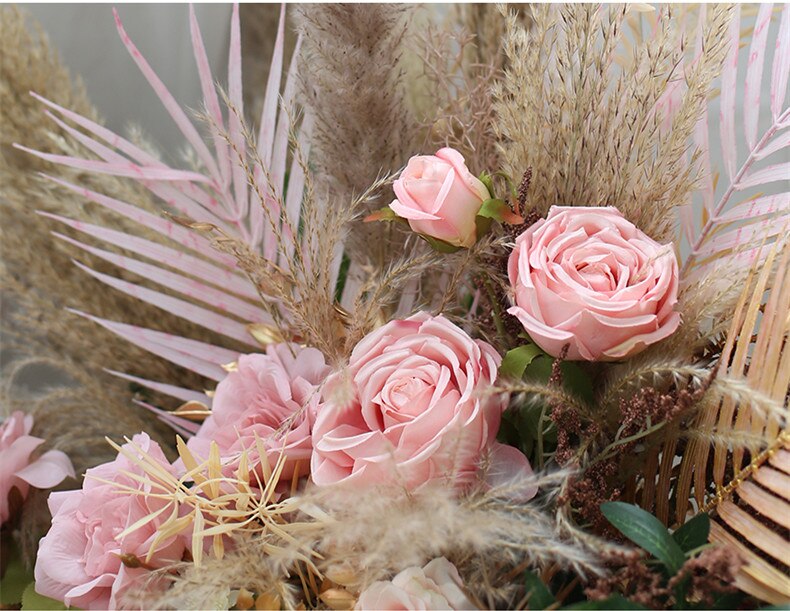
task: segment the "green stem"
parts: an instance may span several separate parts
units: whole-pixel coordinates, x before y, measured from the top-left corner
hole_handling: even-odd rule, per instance
[[[483,281],[492,306],[495,325],[498,333],[504,341],[506,338],[506,334],[501,314],[501,309],[494,290],[488,278],[486,276]]]
[[[668,422],[664,420],[650,427],[632,435],[615,441],[605,448],[606,449],[587,466],[589,467],[613,456],[615,456],[613,450],[618,447],[632,442],[648,436],[664,427]]]
[[[539,470],[542,470],[544,465],[543,446],[543,437],[544,433],[543,426],[545,419],[547,405],[544,401],[538,422],[538,433],[536,442],[537,446],[537,457]]]

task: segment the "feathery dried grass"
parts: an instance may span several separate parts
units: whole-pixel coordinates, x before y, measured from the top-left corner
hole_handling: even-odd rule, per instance
[[[427,130],[426,152],[445,146],[449,146],[461,152],[473,174],[478,174],[483,171],[495,171],[499,166],[498,152],[493,126],[495,116],[491,91],[494,82],[502,72],[496,63],[497,55],[487,62],[468,59],[477,55],[479,39],[465,32],[430,27],[422,39],[422,63],[423,67],[422,94],[427,99],[423,105],[427,116],[421,119]]]
[[[404,93],[400,82],[402,45],[408,29],[410,10],[403,5],[365,4],[325,4],[298,7],[297,16],[303,41],[299,68],[307,110],[315,119],[311,157],[316,166],[317,192],[337,207],[347,206],[381,175],[401,167],[414,152],[418,128],[404,102]],[[372,223],[355,229],[346,246],[346,251],[354,264],[363,266],[369,263],[381,270],[402,251],[405,234],[397,231],[387,223]],[[368,202],[364,211],[370,211],[390,202],[381,197]]]
[[[350,225],[390,181],[388,177],[378,179],[343,207],[331,207],[325,193],[317,193],[314,183],[314,176],[296,133],[297,120],[291,116],[291,131],[289,138],[294,157],[305,177],[305,191],[298,228],[288,220],[282,198],[278,196],[269,173],[264,169],[262,180],[256,180],[254,169],[256,164],[264,168],[247,125],[240,118],[241,130],[252,152],[249,159],[237,150],[228,132],[218,125],[212,125],[236,153],[235,161],[244,171],[249,184],[264,201],[276,200],[275,205],[263,208],[265,219],[271,229],[280,261],[280,265],[254,252],[243,241],[228,235],[212,224],[181,221],[194,229],[207,233],[216,249],[234,256],[242,270],[256,287],[261,297],[261,304],[277,324],[277,335],[296,337],[322,351],[330,360],[341,363],[353,346],[343,341],[348,316],[335,302],[335,272]],[[226,97],[225,102],[232,113],[239,113]],[[387,291],[388,281],[377,287],[383,292]],[[371,300],[379,307],[381,300]]]
[[[407,567],[423,565],[426,561],[443,554],[456,564],[473,596],[491,605],[513,606],[524,594],[524,586],[514,581],[511,572],[528,565],[545,567],[555,564],[587,576],[600,572],[596,551],[607,544],[588,534],[579,539],[570,530],[559,534],[552,513],[547,510],[560,486],[567,480],[568,472],[560,471],[459,497],[449,487],[433,487],[408,494],[390,489],[348,492],[340,488],[313,488],[292,500],[303,513],[298,526],[288,530],[291,544],[280,539],[274,549],[269,535],[244,541],[220,561],[206,558],[201,568],[190,566],[173,578],[174,587],[145,603],[156,608],[182,607],[199,592],[202,600],[217,600],[242,587],[260,594],[276,595],[287,609],[296,607],[312,578],[308,576],[304,587],[295,579],[304,550],[314,550],[318,584],[322,579],[346,589],[350,598],[376,580],[385,579]],[[542,498],[522,504],[508,499],[532,485],[539,485]]]
[[[497,119],[495,123],[506,172],[517,177],[530,165],[535,170],[527,205],[543,216],[551,205],[616,205],[630,221],[656,240],[667,243],[673,239],[673,208],[685,202],[695,185],[694,163],[686,163],[687,143],[705,105],[712,80],[719,74],[727,46],[725,33],[731,9],[719,4],[711,11],[704,31],[702,53],[695,63],[682,74],[680,67],[685,43],[678,34],[670,9],[663,9],[654,37],[634,47],[634,61],[618,69],[614,57],[624,38],[623,29],[629,6],[598,8],[593,5],[565,5],[560,8],[545,5],[532,7],[533,26],[528,32],[511,13],[508,17],[504,46],[508,61],[504,79],[495,86]],[[674,82],[683,77],[687,86],[668,130],[661,126],[665,120],[658,105]]]

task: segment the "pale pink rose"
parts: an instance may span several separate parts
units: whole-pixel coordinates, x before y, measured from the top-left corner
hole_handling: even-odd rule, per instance
[[[462,487],[474,482],[482,458],[487,457],[496,444],[495,439],[508,398],[488,392],[495,380],[501,359],[492,346],[480,340],[474,340],[444,317],[419,313],[406,320],[395,320],[369,334],[353,350],[347,370],[335,374],[327,381],[324,404],[313,429],[312,479],[318,486],[344,482],[355,486],[398,485],[411,490],[436,480]],[[516,450],[519,458],[507,453],[492,453],[517,459],[518,464],[506,470],[530,470],[526,458]]]
[[[411,567],[399,573],[390,581],[381,581],[375,582],[362,592],[355,607],[359,611],[433,610],[438,609],[458,610],[477,609],[463,591],[463,584],[456,567],[445,558],[441,557],[431,561],[423,568]]]
[[[118,537],[125,529],[166,506],[167,500],[127,492],[128,488],[149,492],[152,486],[126,474],[142,475],[142,469],[120,453],[113,462],[102,464],[87,471],[82,489],[51,493],[48,505],[53,516],[50,530],[40,542],[35,569],[35,588],[38,593],[63,602],[67,605],[85,609],[114,609],[119,607],[121,595],[133,584],[151,574],[145,569],[128,567],[121,562],[120,555],[132,555],[143,561],[150,550],[158,528],[170,515],[169,509],[122,538]],[[183,537],[173,536],[158,543],[149,565],[155,569],[181,560],[185,549]],[[133,437],[133,443],[170,473],[174,472],[159,446],[143,432]],[[140,454],[128,443],[122,447],[130,452]]]
[[[644,234],[612,207],[567,207],[553,206],[547,218],[537,222],[520,235],[510,256],[508,269],[514,304],[508,311],[519,319],[532,340],[552,356],[559,355],[564,345],[569,344],[568,358],[574,360],[617,360],[631,356],[673,333],[680,323],[680,315],[672,309],[677,302],[678,282],[678,264],[671,245],[661,245]]]
[[[221,458],[230,473],[237,464],[242,451],[247,449],[249,469],[257,469],[260,476],[260,458],[256,446],[256,434],[266,449],[266,459],[273,468],[282,452],[286,461],[281,476],[284,481],[293,476],[298,461],[300,475],[308,475],[312,450],[311,432],[320,400],[320,387],[330,371],[321,352],[313,348],[304,348],[294,344],[275,344],[267,347],[265,354],[244,354],[238,359],[237,368],[218,384],[213,400],[211,416],[206,419],[195,436],[187,442],[189,449],[196,455],[204,459],[208,458],[211,441],[218,443]]]
[[[462,155],[452,148],[442,148],[434,155],[412,157],[398,179],[394,183],[393,188],[397,199],[390,204],[390,208],[399,216],[407,220],[413,231],[447,242],[455,246],[468,248],[476,242],[476,217],[484,201],[492,197],[485,185],[468,170]]]
[[[46,440],[29,435],[33,425],[33,416],[16,410],[0,426],[0,523],[4,523],[10,518],[9,495],[13,487],[17,489],[22,499],[26,498],[30,486],[41,489],[53,488],[67,477],[76,477],[70,460],[63,452],[56,450],[47,451],[36,459],[31,461],[31,454]]]

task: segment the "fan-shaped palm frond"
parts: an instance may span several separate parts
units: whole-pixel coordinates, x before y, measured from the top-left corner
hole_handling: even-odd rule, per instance
[[[48,108],[47,115],[90,154],[84,158],[40,152],[18,145],[21,149],[46,160],[81,170],[131,178],[147,188],[161,203],[163,215],[157,216],[134,205],[50,176],[45,177],[156,233],[162,239],[157,242],[117,230],[51,214],[41,214],[109,246],[107,250],[54,231],[55,236],[86,252],[139,276],[143,281],[131,282],[97,271],[76,261],[76,265],[94,278],[118,290],[206,328],[216,335],[216,345],[76,312],[142,348],[214,381],[224,377],[222,365],[234,360],[242,350],[259,346],[254,328],[291,318],[293,313],[271,296],[262,300],[261,286],[234,254],[238,252],[296,283],[308,277],[307,268],[328,257],[313,242],[324,221],[312,198],[306,164],[312,120],[306,115],[297,123],[290,114],[296,88],[296,61],[291,61],[280,96],[284,64],[284,13],[283,5],[256,141],[250,136],[243,120],[239,7],[234,5],[231,22],[227,96],[214,82],[194,10],[189,9],[193,48],[203,95],[204,117],[210,137],[206,141],[186,112],[182,109],[128,36],[116,11],[116,25],[124,45],[187,141],[193,168],[172,168],[141,147],[97,123],[33,93]],[[210,403],[210,399],[192,390],[112,372],[152,390],[184,400]],[[323,281],[331,308],[340,257],[320,267],[325,278],[311,279],[313,289]],[[160,413],[160,418],[188,429],[188,422]],[[217,238],[236,245],[223,251],[216,248]],[[327,250],[338,251],[334,241]],[[305,225],[305,215],[314,221]]]

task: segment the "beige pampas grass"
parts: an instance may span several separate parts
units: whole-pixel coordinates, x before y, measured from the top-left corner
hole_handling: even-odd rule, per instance
[[[674,239],[672,208],[684,204],[695,185],[696,175],[685,157],[689,138],[704,109],[713,78],[719,73],[728,46],[725,34],[731,9],[721,4],[711,10],[704,28],[702,52],[696,64],[683,70],[684,44],[668,8],[662,8],[654,36],[633,48],[633,61],[620,68],[615,61],[619,49],[624,43],[628,5],[602,7],[583,5],[541,6],[532,7],[532,28],[526,29],[513,14],[508,15],[504,46],[508,61],[504,79],[496,85],[496,125],[506,172],[518,178],[529,165],[536,169],[526,204],[543,216],[551,205],[617,206],[638,228],[662,243]],[[688,85],[680,98],[680,105],[668,130],[659,103],[680,78]]]
[[[320,198],[328,198],[333,207],[346,206],[379,177],[398,169],[416,152],[417,126],[405,104],[403,87],[399,80],[403,73],[399,65],[411,11],[403,5],[366,4],[324,4],[299,7],[297,14],[302,41],[300,73],[303,84],[303,99],[308,112],[315,120],[311,158],[316,167],[316,188]],[[405,234],[384,222],[357,227],[345,249],[353,263],[360,266],[370,263],[380,268],[402,253]],[[388,204],[387,193],[369,203],[363,213]]]

